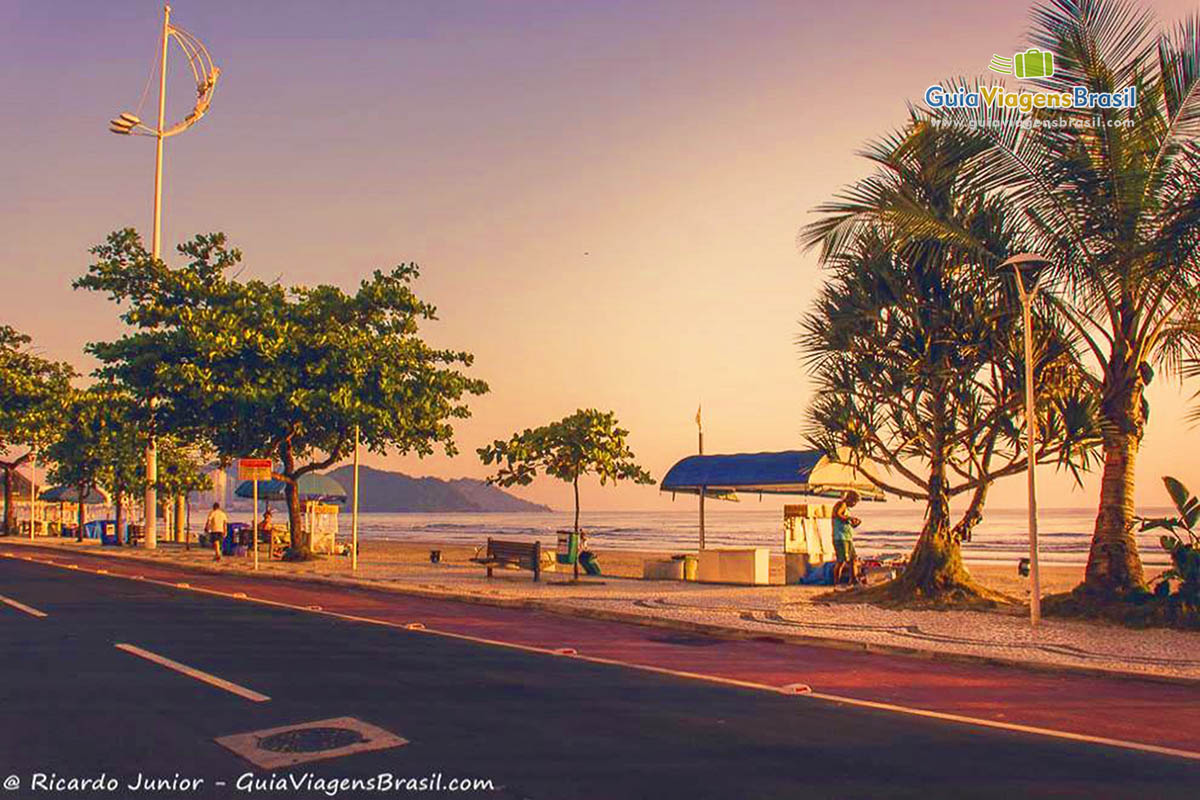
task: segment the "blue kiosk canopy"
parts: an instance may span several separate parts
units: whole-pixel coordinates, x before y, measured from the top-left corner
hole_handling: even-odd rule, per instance
[[[661,492],[702,494],[712,497],[728,496],[740,491],[770,494],[836,496],[848,490],[855,490],[864,499],[883,500],[883,493],[851,464],[830,459],[819,450],[790,451],[717,455],[694,455],[682,459],[671,468],[660,484]]]

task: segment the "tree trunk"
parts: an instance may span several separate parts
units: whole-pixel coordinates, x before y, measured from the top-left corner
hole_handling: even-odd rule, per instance
[[[1135,462],[1144,429],[1143,384],[1140,376],[1134,368],[1129,375],[1118,375],[1107,378],[1101,408],[1104,419],[1104,465],[1098,511],[1083,586],[1086,591],[1114,599],[1144,585],[1144,576],[1134,532],[1137,524],[1134,515]]]
[[[949,499],[943,465],[935,462],[931,471],[926,520],[907,567],[897,580],[894,589],[914,598],[923,599],[940,598],[947,595],[971,593],[971,578],[962,564],[960,542],[950,525]]]
[[[579,539],[579,516],[580,512],[579,495],[578,476],[576,476],[573,482],[574,492],[574,529],[577,545],[576,557],[574,561],[573,577],[576,582],[579,578],[579,558],[581,554],[581,542]]]
[[[1112,597],[1122,595],[1144,584],[1144,576],[1134,532],[1137,524],[1134,518],[1135,461],[1139,443],[1136,437],[1128,434],[1105,436],[1103,470],[1099,506],[1085,574],[1084,587],[1088,591]]]
[[[177,494],[174,498],[173,525],[173,537],[174,541],[178,542],[184,539],[185,533],[185,499],[183,494]]]
[[[294,558],[306,559],[311,557],[311,543],[308,535],[303,529],[302,519],[297,482],[295,476],[295,460],[290,441],[284,440],[279,449],[285,484],[285,499],[288,512],[290,540]]]
[[[119,484],[114,487],[115,518],[116,528],[115,538],[117,546],[123,546],[124,526],[124,519],[125,511],[123,499],[123,490]]]
[[[983,519],[982,511],[991,484],[986,482],[980,484],[974,491],[970,502],[959,522],[955,524],[952,530],[952,534],[960,544],[971,540],[973,530]]]
[[[76,536],[77,542],[83,542],[83,537],[86,511],[85,500],[87,495],[88,489],[84,484],[79,484],[78,490],[77,527],[77,534]]]
[[[3,513],[3,535],[11,535],[16,522],[15,517],[15,510],[13,506],[13,491],[12,487],[13,479],[13,467],[7,464],[4,466]]]

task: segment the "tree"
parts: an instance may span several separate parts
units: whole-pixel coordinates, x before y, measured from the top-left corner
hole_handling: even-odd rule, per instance
[[[35,445],[50,441],[62,417],[63,401],[69,390],[74,370],[64,363],[51,361],[38,356],[29,350],[30,338],[8,326],[0,326],[0,452],[4,457],[0,464],[4,474],[3,531],[5,535],[15,531],[16,519],[12,496],[15,470],[33,457]],[[14,458],[11,454],[12,448],[26,448],[25,453]]]
[[[601,485],[627,480],[640,484],[654,484],[650,474],[635,462],[633,453],[626,442],[629,431],[619,427],[614,413],[588,409],[578,411],[562,420],[515,434],[508,440],[495,440],[492,445],[479,448],[477,452],[485,465],[498,465],[496,474],[489,478],[489,483],[507,487],[530,484],[540,471],[572,484],[574,493],[574,532],[578,536],[580,511],[579,478],[589,474],[598,475]],[[578,580],[578,563],[576,559],[575,576]]]
[[[1080,85],[1091,92],[1111,92],[1135,85],[1138,101],[1134,108],[1077,108],[1034,111],[1034,120],[1054,119],[1067,125],[1031,128],[1022,113],[980,107],[943,110],[936,115],[946,122],[970,128],[982,148],[971,155],[971,168],[1003,194],[1018,216],[1030,248],[1053,259],[1056,269],[1050,286],[1060,314],[1092,361],[1090,373],[1102,417],[1104,464],[1098,510],[1082,592],[1109,601],[1142,589],[1144,577],[1135,537],[1134,491],[1136,458],[1150,411],[1143,393],[1156,365],[1172,372],[1196,348],[1200,233],[1200,55],[1200,25],[1194,16],[1166,35],[1154,32],[1151,15],[1122,0],[1052,0],[1033,9],[1032,44],[1054,54],[1054,76],[1037,80],[1043,89],[1065,93]]]
[[[962,144],[955,135],[915,118],[908,128],[873,145],[867,153],[880,170],[819,210],[825,216],[804,231],[805,242],[822,245],[822,260],[832,274],[814,309],[804,320],[800,342],[815,377],[816,397],[808,411],[812,441],[830,453],[849,449],[863,474],[885,491],[926,503],[926,520],[907,566],[897,580],[870,593],[877,599],[891,602],[996,600],[999,596],[972,581],[962,564],[960,544],[981,519],[987,492],[995,480],[1029,468],[1019,423],[1024,412],[1024,369],[1018,300],[1010,277],[994,271],[1014,242],[1000,203],[974,191],[957,155]],[[1041,314],[1036,320],[1037,463],[1054,462],[1074,471],[1087,465],[1097,436],[1091,404],[1066,337]],[[971,500],[961,520],[951,526],[949,501],[968,492]],[[923,218],[937,224],[923,228],[905,225],[910,207],[921,207]],[[953,230],[968,234],[956,241]]]
[[[104,365],[99,372],[133,387],[140,397],[151,398],[157,427],[202,440],[223,460],[251,456],[275,456],[282,466],[275,477],[285,482],[294,558],[311,555],[307,532],[303,531],[297,481],[302,475],[329,467],[346,456],[359,429],[364,446],[373,451],[431,453],[436,444],[453,455],[453,421],[470,416],[463,396],[486,393],[486,384],[457,370],[474,362],[470,353],[429,347],[418,335],[419,323],[436,319],[434,307],[418,299],[409,286],[419,275],[416,265],[401,265],[388,272],[377,271],[351,295],[329,285],[289,288],[256,280],[242,281],[227,274],[241,262],[241,252],[226,247],[224,234],[202,235],[177,248],[190,262],[176,269],[148,255],[134,230],[116,232],[92,251],[98,259],[76,285],[129,304],[123,318],[135,331],[116,341],[88,346]]]
[[[90,493],[103,485],[105,476],[111,468],[115,447],[121,435],[124,421],[118,410],[123,402],[120,393],[108,385],[96,385],[87,389],[71,391],[66,404],[64,424],[57,439],[46,449],[46,456],[53,464],[48,474],[54,482],[76,488],[78,500],[77,539],[82,541],[85,518],[85,499]]]
[[[123,530],[126,516],[126,496],[141,497],[147,488],[143,447],[145,438],[139,427],[142,418],[136,401],[131,393],[113,387],[108,402],[108,432],[106,444],[106,466],[102,471],[101,484],[111,492],[118,530]],[[202,491],[211,488],[210,478],[201,470],[203,464],[196,443],[183,441],[177,435],[159,435],[156,440],[157,478],[155,486],[161,503],[163,498],[186,496],[189,492]]]

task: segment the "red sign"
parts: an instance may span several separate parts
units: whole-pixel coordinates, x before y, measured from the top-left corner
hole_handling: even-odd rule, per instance
[[[271,459],[239,459],[237,463],[238,469],[238,479],[242,481],[250,480],[259,481],[271,480],[272,466],[273,463]]]

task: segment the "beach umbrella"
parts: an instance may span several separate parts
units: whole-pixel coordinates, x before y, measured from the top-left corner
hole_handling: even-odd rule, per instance
[[[347,492],[338,481],[328,476],[309,472],[296,480],[300,502],[312,501],[344,503],[347,498]],[[285,499],[286,482],[279,480],[258,481],[258,496],[260,500],[273,501],[281,501]],[[242,481],[234,492],[239,498],[253,498],[254,481]]]
[[[39,496],[41,500],[52,502],[66,502],[75,503],[79,501],[78,487],[68,486],[56,486],[43,491]],[[107,505],[111,502],[107,494],[101,489],[94,487],[84,496],[84,505]]]

